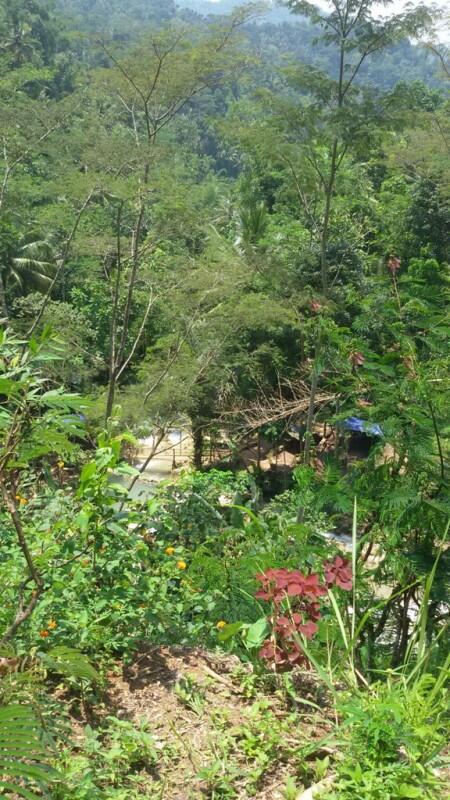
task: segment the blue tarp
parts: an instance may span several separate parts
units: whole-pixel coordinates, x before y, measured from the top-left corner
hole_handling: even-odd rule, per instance
[[[380,426],[376,423],[371,423],[356,417],[349,417],[343,421],[343,427],[348,430],[374,436],[383,437],[383,432]]]

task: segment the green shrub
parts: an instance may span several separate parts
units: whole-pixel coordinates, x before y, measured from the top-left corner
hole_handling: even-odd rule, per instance
[[[419,798],[423,800],[437,800],[444,797],[444,788],[435,769],[441,764],[439,754],[446,745],[448,728],[448,696],[445,690],[436,685],[436,679],[429,675],[424,675],[411,687],[404,681],[391,678],[387,683],[377,683],[367,690],[353,695],[339,704],[339,711],[342,716],[341,730],[343,759],[337,762],[337,775],[334,790],[326,796],[328,800],[350,800],[356,797],[360,800],[401,800],[405,798]]]

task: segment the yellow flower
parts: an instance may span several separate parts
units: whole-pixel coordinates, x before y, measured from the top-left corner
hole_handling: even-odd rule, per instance
[[[20,494],[18,494],[15,496],[15,500],[17,501],[20,501],[22,498]]]
[[[226,621],[222,620],[221,620],[217,622],[216,627],[219,630],[223,629],[227,624]]]
[[[57,622],[54,620],[52,619],[48,621],[47,626],[49,629],[53,630],[57,628]]]
[[[178,569],[182,570],[186,569],[187,565],[185,561],[181,560],[179,561],[178,561],[176,565]]]
[[[65,462],[61,460],[60,459],[57,463],[57,466],[61,469],[65,466]]]
[[[48,630],[41,630],[39,634],[39,635],[41,638],[45,638],[49,637],[50,634]]]
[[[20,501],[20,505],[24,505],[28,503],[28,500],[26,498],[22,497],[21,496],[19,503]]]
[[[175,548],[170,546],[165,549],[165,553],[169,556],[173,555],[175,551]]]

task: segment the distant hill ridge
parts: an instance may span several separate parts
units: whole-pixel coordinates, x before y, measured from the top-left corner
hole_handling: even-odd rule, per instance
[[[245,4],[245,0],[178,0],[177,5],[179,9],[187,8],[197,12],[203,16],[222,14],[227,14],[237,7]],[[274,23],[292,20],[292,14],[286,9],[280,7],[274,2],[270,0],[266,0],[267,5],[272,6],[263,17],[264,20]]]
[[[225,15],[245,3],[234,0],[160,0],[55,0],[56,4],[77,29],[104,34],[110,37],[125,40],[138,36],[148,27],[153,28],[166,24],[177,17],[193,23],[202,21],[213,15]],[[318,31],[305,17],[291,14],[287,9],[278,7],[273,1],[271,10],[246,26],[247,33],[253,46],[269,69],[286,64],[285,56],[304,63],[320,62],[323,69],[332,73],[337,72],[336,55],[333,47],[314,41]],[[369,57],[360,74],[364,81],[385,90],[391,88],[399,81],[421,81],[431,86],[442,87],[437,74],[436,59],[428,52],[406,39],[385,49],[382,56]]]

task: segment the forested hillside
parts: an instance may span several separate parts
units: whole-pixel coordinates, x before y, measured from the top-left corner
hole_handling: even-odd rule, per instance
[[[449,496],[448,266],[450,258],[449,58],[442,34],[443,12],[423,5],[379,8],[370,0],[331,0],[318,8],[302,0],[241,6],[228,0],[0,0],[0,574],[4,598],[0,614],[0,797],[60,800],[248,800],[362,800],[443,799],[448,794]]]

